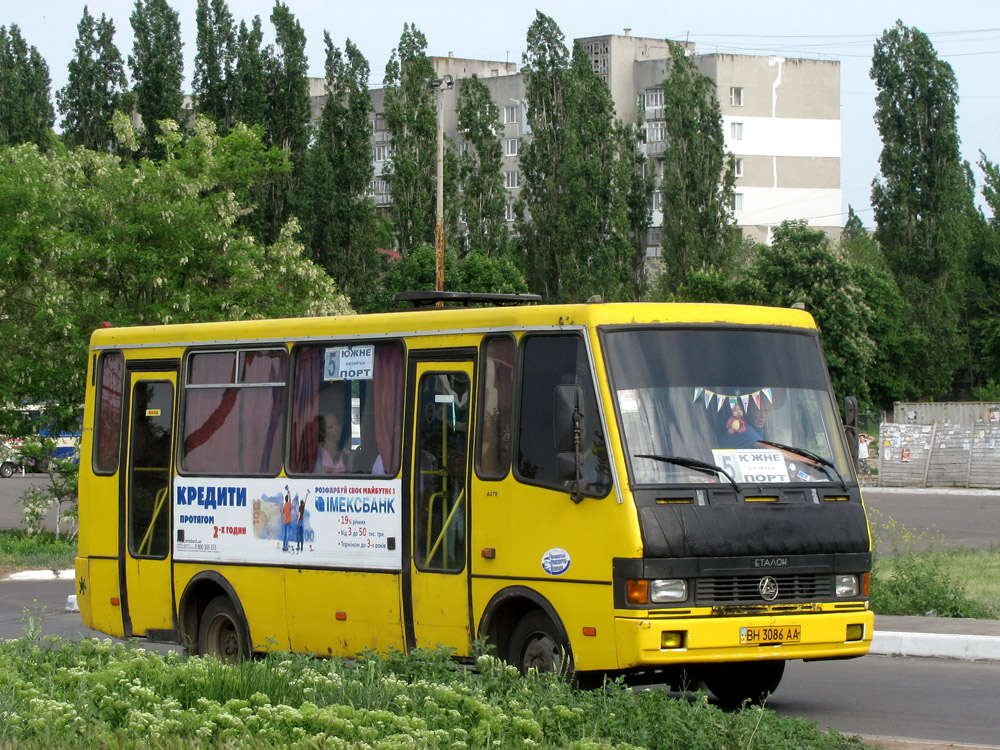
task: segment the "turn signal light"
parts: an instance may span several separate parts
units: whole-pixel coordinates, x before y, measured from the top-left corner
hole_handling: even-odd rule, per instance
[[[628,603],[638,605],[648,603],[649,587],[649,581],[645,579],[630,579],[626,581],[627,599]]]

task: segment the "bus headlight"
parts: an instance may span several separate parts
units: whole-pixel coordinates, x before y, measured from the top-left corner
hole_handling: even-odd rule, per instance
[[[835,577],[835,588],[836,596],[840,598],[859,596],[859,587],[858,576],[855,574],[837,574]]]
[[[650,601],[655,603],[678,602],[686,601],[688,597],[688,592],[687,581],[683,579],[655,579],[650,581]]]

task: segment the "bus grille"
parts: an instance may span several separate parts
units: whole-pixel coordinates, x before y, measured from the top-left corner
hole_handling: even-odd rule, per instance
[[[765,575],[756,574],[737,576],[716,576],[697,579],[696,592],[696,601],[698,605],[721,604],[759,604],[765,602],[760,592],[760,584]],[[794,601],[809,601],[832,597],[832,577],[827,574],[781,574],[769,576],[778,583],[777,597],[773,601],[781,602]]]

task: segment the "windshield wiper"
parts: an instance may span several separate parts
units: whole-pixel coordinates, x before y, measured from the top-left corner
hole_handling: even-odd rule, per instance
[[[732,475],[724,469],[716,465],[688,457],[656,455],[657,454],[634,454],[633,458],[646,458],[676,465],[691,469],[706,474],[723,476],[730,481],[738,493],[742,491]]]
[[[806,449],[791,446],[771,441],[763,440],[757,440],[759,444],[765,445],[799,455],[818,464],[825,472],[827,468],[832,469],[833,473],[846,491],[847,485],[834,464],[828,460]]]

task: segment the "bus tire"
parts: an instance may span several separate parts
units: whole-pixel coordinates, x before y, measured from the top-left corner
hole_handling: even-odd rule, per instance
[[[198,632],[198,653],[203,656],[214,655],[224,663],[235,664],[250,657],[250,650],[248,630],[242,618],[237,612],[230,598],[226,596],[218,596],[210,601],[201,617]]]
[[[777,688],[782,678],[785,666],[785,660],[762,661],[731,663],[714,666],[702,676],[706,685],[723,706],[734,708],[742,706],[747,701],[761,706]]]
[[[0,475],[4,478],[10,478],[14,474],[16,466],[13,463],[8,461],[4,461],[0,466]]]
[[[518,668],[521,674],[526,675],[532,668],[541,673],[557,673],[567,675],[572,674],[572,657],[568,644],[547,615],[539,610],[532,610],[519,621],[511,633],[508,657],[508,662]]]

